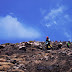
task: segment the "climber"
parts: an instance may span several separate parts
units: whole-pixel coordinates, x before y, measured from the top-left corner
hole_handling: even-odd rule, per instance
[[[67,42],[67,46],[69,49],[69,42]]]
[[[62,48],[62,43],[61,41],[58,45],[58,48]]]
[[[47,50],[51,49],[47,47],[50,46],[50,40],[48,36],[46,38],[46,49],[49,49]]]

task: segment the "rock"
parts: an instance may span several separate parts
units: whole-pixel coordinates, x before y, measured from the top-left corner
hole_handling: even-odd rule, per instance
[[[11,56],[13,53],[14,52],[6,52],[5,55]]]
[[[0,46],[2,46],[5,48],[0,49],[1,53],[0,54],[0,71],[3,72],[1,71],[14,72],[70,72],[72,69],[71,70],[72,66],[72,48],[67,48],[65,46],[67,45],[63,43],[62,45],[61,43],[62,47],[65,47],[65,48],[63,48],[59,47],[60,43],[61,42],[52,42],[54,43],[51,42],[52,47],[53,45],[53,49],[49,50],[44,50],[46,51],[40,50],[44,48],[41,47],[45,46],[45,44],[44,46],[45,42],[32,42],[32,45],[31,42],[24,42],[22,43],[13,44],[14,46],[11,46],[12,44],[6,45],[5,46],[1,45]]]
[[[47,60],[46,61],[48,60],[48,56],[43,57]]]
[[[69,47],[72,48],[72,44],[70,44]]]
[[[0,44],[0,49],[3,49],[4,47],[5,46],[1,46]]]
[[[13,65],[13,69],[18,69],[20,67],[14,66]]]
[[[67,48],[67,45],[62,45],[62,48]]]
[[[10,69],[12,70],[8,70],[8,72],[25,72],[25,71],[18,69]]]
[[[17,64],[16,60],[12,60],[11,63],[15,64],[16,62]]]
[[[70,52],[66,55],[72,56],[72,52]]]
[[[0,62],[5,62],[6,60],[7,59],[1,58],[0,57]]]
[[[20,50],[26,51],[26,47],[24,46],[20,46],[19,49]]]
[[[50,71],[49,67],[41,65],[38,65],[37,68],[37,72],[51,72],[51,69]]]
[[[62,47],[62,43],[60,43],[59,45],[58,43],[58,48],[61,48]]]
[[[31,47],[31,44],[26,42],[25,45],[27,47]]]
[[[9,45],[14,47],[15,45],[16,44],[11,44]]]
[[[0,67],[0,71],[2,72],[6,71],[11,67],[8,65],[3,65],[1,66]]]
[[[39,42],[34,42],[34,46],[39,46],[40,45]]]
[[[65,45],[66,43],[66,41],[62,41],[64,42],[61,44]]]
[[[23,70],[26,69],[25,66],[26,65],[21,65],[20,64],[19,69]]]

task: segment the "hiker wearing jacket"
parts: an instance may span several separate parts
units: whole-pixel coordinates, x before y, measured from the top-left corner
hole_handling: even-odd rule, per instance
[[[69,49],[69,42],[67,42],[67,46]]]
[[[50,40],[48,36],[46,38],[46,49],[50,49],[47,47],[50,46]]]

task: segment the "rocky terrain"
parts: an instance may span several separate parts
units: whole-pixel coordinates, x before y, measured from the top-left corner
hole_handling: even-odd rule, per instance
[[[9,43],[3,44],[0,45],[0,72],[72,72],[72,44],[70,41],[70,48],[67,48],[66,42],[51,42],[52,48],[50,50],[46,50],[45,47],[45,42],[35,42],[29,41],[31,42],[24,42],[13,44]]]

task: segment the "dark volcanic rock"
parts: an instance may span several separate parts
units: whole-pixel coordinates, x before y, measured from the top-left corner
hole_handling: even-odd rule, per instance
[[[31,44],[30,44],[26,42],[25,45],[27,47],[31,47]]]
[[[26,47],[24,46],[22,46],[18,49],[21,50],[26,51]]]
[[[66,43],[66,41],[63,41],[63,45],[67,44]]]
[[[1,47],[0,52],[1,50],[0,57],[0,71],[4,70],[2,71],[13,72],[18,72],[16,71],[21,72],[71,72],[72,70],[72,48],[67,48],[66,42],[65,44],[64,41],[61,45],[63,46],[60,46],[60,42],[56,42],[52,43],[51,41],[52,49],[48,50],[45,49],[45,43],[43,42],[44,43],[40,42],[42,43],[38,42],[34,42],[30,43],[29,42],[25,42],[23,43],[11,44],[3,46],[4,48]],[[45,50],[44,51],[42,47],[44,47]],[[70,45],[72,45],[71,43]]]
[[[58,44],[58,48],[61,48],[63,46],[60,44]]]
[[[0,49],[2,49],[6,47],[0,46]]]
[[[16,60],[12,60],[11,63],[15,64],[16,62],[17,64]]]
[[[11,56],[13,53],[14,52],[6,52],[5,55]]]
[[[50,68],[45,66],[37,66],[37,72],[51,72]]]

